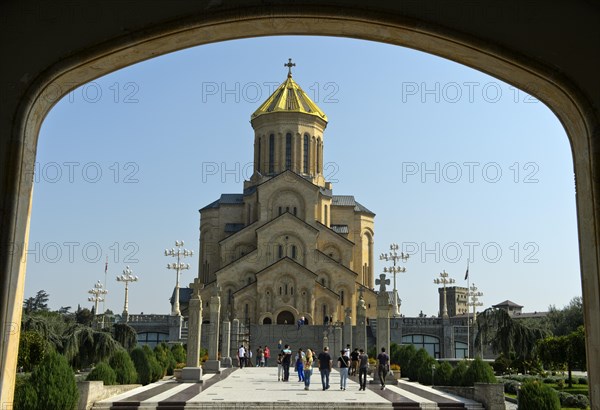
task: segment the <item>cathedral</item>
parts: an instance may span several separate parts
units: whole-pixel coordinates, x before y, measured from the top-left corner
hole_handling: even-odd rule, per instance
[[[244,184],[242,193],[224,193],[215,201],[200,209],[199,274],[193,285],[198,288],[203,301],[204,317],[209,317],[211,295],[218,291],[221,298],[221,317],[230,320],[236,318],[251,324],[296,324],[302,317],[308,325],[342,321],[349,314],[354,325],[357,301],[362,297],[367,308],[367,317],[376,317],[376,294],[374,290],[374,213],[358,202],[350,195],[334,195],[332,184],[325,179],[323,172],[324,132],[328,122],[327,117],[292,78],[290,58],[287,78],[251,116],[251,125],[254,131],[254,151],[253,174]]]

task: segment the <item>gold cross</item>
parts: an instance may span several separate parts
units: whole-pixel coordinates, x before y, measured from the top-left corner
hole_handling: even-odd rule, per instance
[[[290,57],[288,60],[288,63],[284,64],[284,67],[288,67],[288,78],[292,78],[291,67],[293,67],[297,65],[294,63],[292,63],[292,59]]]

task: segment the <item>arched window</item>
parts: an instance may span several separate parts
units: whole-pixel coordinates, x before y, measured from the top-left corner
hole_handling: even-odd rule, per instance
[[[286,137],[286,141],[285,162],[285,169],[290,169],[291,167],[292,155],[292,134],[287,132]]]
[[[306,174],[310,173],[309,172],[309,135],[305,133],[304,137],[303,146],[303,172]]]
[[[290,294],[293,295],[294,293],[293,285],[290,289]]]
[[[275,151],[275,138],[274,134],[270,134],[269,141],[269,173],[274,173]]]
[[[280,260],[283,256],[283,247],[282,245],[278,245],[278,258],[280,258]]]
[[[278,214],[281,215],[282,213],[282,207],[280,207],[282,206],[278,207]]]
[[[261,172],[261,138],[258,139],[257,154],[257,164],[256,168],[258,172]]]
[[[293,215],[296,216],[297,216],[297,207],[293,207]]]
[[[297,249],[296,245],[292,245],[292,258],[295,259],[297,258]]]
[[[326,204],[324,207],[324,224],[327,225],[328,225],[328,207]]]
[[[341,290],[340,293],[340,300],[341,306],[344,306],[344,290]]]
[[[317,140],[316,149],[317,147],[316,158],[316,173],[320,173],[321,166],[320,162],[321,150],[322,149],[321,146],[320,140]]]

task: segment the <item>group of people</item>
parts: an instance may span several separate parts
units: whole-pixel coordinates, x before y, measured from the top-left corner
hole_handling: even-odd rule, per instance
[[[237,358],[238,360],[238,367],[241,368],[253,365],[252,360],[253,355],[252,350],[245,348],[243,344],[238,348]],[[260,345],[256,351],[256,367],[264,367],[268,366],[268,360],[271,355],[269,347],[265,345],[264,349]]]
[[[309,390],[312,373],[315,366],[319,369],[323,391],[328,390],[330,386],[329,381],[334,361],[326,345],[318,355],[310,348],[304,352],[302,348],[298,349],[294,357],[290,345],[285,344],[277,357],[278,373],[278,381],[289,382],[290,368],[292,364],[298,375],[298,382],[304,382],[304,389]],[[359,375],[359,390],[366,390],[367,373],[369,366],[368,356],[363,349],[356,348],[351,353],[349,344],[341,351],[336,361],[340,376],[340,390],[346,391],[348,377]],[[377,373],[382,390],[385,389],[385,379],[389,372],[390,357],[383,346],[377,357]],[[241,345],[238,351],[238,362],[240,368],[251,365],[252,352]],[[256,358],[257,362],[256,367],[262,367],[267,366],[270,353],[268,346],[263,349],[259,345]]]

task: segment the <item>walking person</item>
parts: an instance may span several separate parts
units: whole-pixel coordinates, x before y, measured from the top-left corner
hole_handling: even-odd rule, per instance
[[[305,355],[301,348],[300,348],[296,356],[295,368],[297,372],[299,380],[297,381],[302,382],[304,381],[304,359]]]
[[[256,367],[264,367],[264,352],[261,345],[257,350],[256,359]]]
[[[385,379],[389,371],[389,356],[386,352],[385,347],[381,347],[381,353],[377,356],[378,366],[378,374],[381,385],[381,390],[385,390]]]
[[[310,378],[312,374],[313,357],[313,353],[311,349],[307,349],[306,355],[304,357],[303,361],[305,390],[309,390],[310,382]]]
[[[283,377],[283,366],[282,362],[283,358],[283,354],[281,353],[279,353],[277,358],[278,374],[278,381],[281,381]]]
[[[350,354],[351,362],[351,366],[349,371],[349,375],[352,376],[356,376],[358,367],[359,357],[359,353],[358,348],[355,348],[353,352]]]
[[[265,345],[264,352],[264,364],[266,368],[268,365],[268,360],[270,357],[270,350],[267,345],[266,347]]]
[[[347,381],[348,377],[348,372],[350,364],[350,360],[345,354],[345,350],[341,350],[340,355],[337,360],[340,374],[340,390],[346,390]]]
[[[360,386],[359,390],[365,391],[366,387],[367,374],[369,363],[368,359],[368,355],[365,353],[363,349],[360,349],[358,358],[359,364],[358,363],[359,369],[359,382]]]
[[[292,354],[291,350],[287,344],[286,344],[282,352],[283,356],[282,361],[284,375],[283,373],[283,381],[288,383],[289,379],[289,370],[291,363],[292,358]]]
[[[240,347],[238,350],[238,356],[237,354],[238,360],[238,364],[240,369],[242,369],[245,363],[245,349],[243,345],[240,345]]]
[[[332,367],[332,359],[329,353],[329,349],[326,345],[318,356],[319,366],[319,370],[321,375],[321,379],[323,390],[326,390],[330,388],[329,382],[329,378]]]

